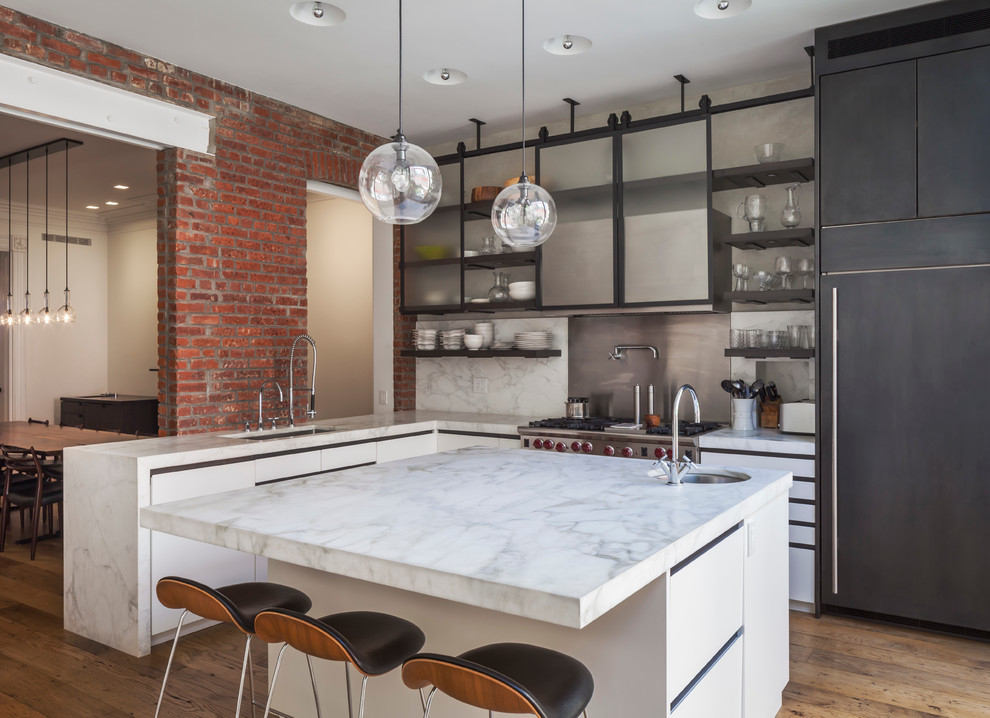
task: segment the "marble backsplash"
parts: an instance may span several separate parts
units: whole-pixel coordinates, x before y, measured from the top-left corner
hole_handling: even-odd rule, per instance
[[[417,409],[542,417],[563,415],[568,394],[568,319],[560,316],[518,319],[494,319],[495,340],[511,341],[516,332],[546,330],[552,333],[552,348],[561,350],[561,357],[538,359],[506,357],[502,358],[445,357],[417,359]],[[419,321],[416,327],[441,329],[464,328],[470,330],[473,320]],[[487,380],[487,393],[473,392],[475,379]]]

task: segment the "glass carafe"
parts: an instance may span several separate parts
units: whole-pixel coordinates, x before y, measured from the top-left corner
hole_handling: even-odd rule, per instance
[[[488,292],[488,296],[491,302],[504,302],[510,299],[508,284],[509,275],[506,272],[496,271],[493,274],[495,283]]]
[[[801,213],[798,204],[797,190],[799,189],[800,184],[794,184],[785,188],[787,192],[787,201],[781,215],[781,224],[787,228],[794,228],[801,224]]]

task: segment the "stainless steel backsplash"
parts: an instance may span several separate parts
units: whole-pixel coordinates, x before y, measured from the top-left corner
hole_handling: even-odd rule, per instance
[[[656,411],[665,421],[669,421],[674,393],[681,384],[691,384],[697,391],[704,420],[728,422],[730,410],[728,396],[720,387],[721,380],[729,377],[730,361],[723,353],[728,343],[730,318],[728,314],[699,314],[695,315],[673,315],[574,317],[569,321],[568,396],[588,396],[592,415],[627,417],[633,416],[633,386],[641,384],[643,413],[647,408],[647,386],[652,383],[656,393]],[[660,358],[654,359],[649,351],[637,350],[626,352],[622,360],[609,360],[609,352],[617,345],[656,345]],[[682,399],[681,416],[693,420],[693,414]]]

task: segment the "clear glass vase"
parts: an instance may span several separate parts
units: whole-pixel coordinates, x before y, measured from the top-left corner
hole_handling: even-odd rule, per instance
[[[491,302],[504,302],[509,301],[510,297],[508,287],[508,282],[509,276],[506,272],[495,271],[493,274],[495,283],[488,292],[488,296]]]
[[[794,184],[785,188],[787,192],[787,201],[781,215],[781,224],[786,228],[793,228],[799,226],[801,222],[801,214],[798,201],[797,192],[800,185]]]

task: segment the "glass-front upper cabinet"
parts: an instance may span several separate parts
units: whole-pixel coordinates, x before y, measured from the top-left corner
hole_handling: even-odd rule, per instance
[[[425,311],[456,311],[462,306],[461,267],[461,212],[463,197],[461,178],[461,161],[459,157],[445,160],[440,166],[443,186],[439,204],[432,214],[420,223],[402,226],[402,310],[414,309]]]
[[[599,138],[551,143],[539,146],[539,184],[549,191],[555,202],[558,216],[556,230],[542,246],[540,269],[542,304],[544,308],[567,307],[613,307],[618,299],[616,288],[615,193],[613,148],[615,141],[613,134]]]
[[[620,301],[623,305],[687,304],[711,302],[713,293],[711,283],[713,236],[711,228],[710,183],[709,118],[702,118],[648,129],[627,131],[622,136],[622,281]]]

